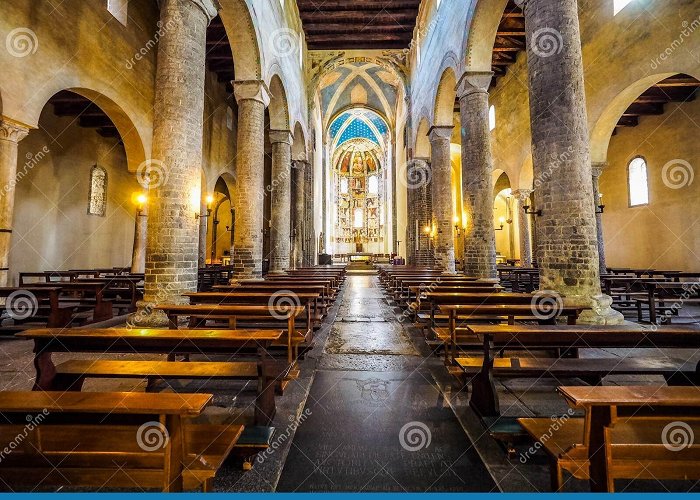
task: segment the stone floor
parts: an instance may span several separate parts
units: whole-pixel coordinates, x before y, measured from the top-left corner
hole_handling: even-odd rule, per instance
[[[440,357],[430,352],[419,331],[407,322],[399,321],[400,312],[388,303],[374,275],[350,275],[322,328],[316,334],[313,348],[300,364],[301,374],[277,400],[275,448],[257,460],[252,470],[243,474],[238,463],[227,463],[217,478],[215,489],[222,492],[324,491],[549,491],[549,474],[545,458],[540,454],[521,460],[529,444],[518,445],[516,455],[510,460],[502,447],[490,437],[482,422],[468,407],[468,391],[456,386],[445,370]],[[498,387],[503,417],[530,416],[555,417],[567,413],[567,407],[554,388],[567,380],[498,380]],[[253,388],[248,384],[219,382],[203,384],[183,382],[161,390],[213,392],[216,400],[202,418],[209,421],[250,422]],[[0,390],[31,389],[34,375],[30,342],[0,339]],[[618,484],[618,491],[700,491],[700,485],[688,482],[633,481]],[[615,350],[590,352],[583,350],[581,355],[688,357],[688,352]],[[84,390],[145,390],[144,382],[123,381],[89,381]],[[587,491],[587,482],[567,478],[566,491]],[[697,321],[697,311],[689,310],[681,321]],[[633,379],[639,383],[663,382],[650,376]],[[629,377],[606,379],[606,384],[630,382]],[[700,361],[700,348],[688,359]],[[58,361],[75,355],[56,355]]]

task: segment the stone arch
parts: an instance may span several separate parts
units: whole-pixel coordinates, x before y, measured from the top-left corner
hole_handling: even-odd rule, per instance
[[[294,128],[293,132],[292,155],[292,160],[307,160],[307,152],[308,150],[306,142],[306,135],[300,122],[297,122]]]
[[[497,30],[509,0],[478,0],[473,2],[468,17],[471,21],[466,32],[463,44],[465,59],[465,71],[491,71],[492,56]]]
[[[532,189],[534,180],[534,167],[533,162],[532,153],[528,153],[526,158],[520,168],[516,184],[515,185],[519,189]]]
[[[454,108],[456,96],[456,84],[457,86],[456,73],[452,67],[448,67],[443,71],[437,90],[434,107],[433,122],[434,126],[450,126],[454,125]]]
[[[414,158],[418,158],[429,159],[431,155],[431,150],[430,143],[428,135],[430,127],[427,117],[423,117],[419,123],[414,143],[415,145],[413,155]]]
[[[604,109],[597,120],[591,127],[590,135],[591,153],[591,161],[594,163],[601,163],[606,161],[609,144],[614,130],[618,122],[625,111],[636,99],[650,87],[667,78],[679,74],[679,72],[670,72],[651,75],[642,78],[629,85],[614,96],[610,102]]]
[[[327,124],[327,129],[333,124],[336,119],[344,113],[353,109],[365,109],[371,111],[376,114],[385,122],[387,126],[391,129],[393,128],[393,124],[387,117],[385,113],[370,105],[364,104],[362,105],[350,104],[341,108],[331,116]]]
[[[270,126],[272,130],[290,130],[289,109],[287,95],[283,82],[279,75],[275,74],[270,81],[269,88],[271,97],[269,106]]]
[[[262,62],[258,32],[247,3],[243,0],[219,0],[221,7],[219,14],[226,30],[234,61],[236,80],[260,80],[262,76]]]
[[[128,168],[129,172],[136,172],[139,166],[143,164],[147,158],[144,137],[136,122],[129,113],[112,98],[102,92],[83,87],[68,87],[66,88],[53,88],[48,94],[44,94],[40,106],[38,105],[40,101],[36,99],[32,101],[33,106],[28,110],[29,124],[34,125],[38,124],[41,113],[52,96],[63,90],[71,91],[88,99],[98,106],[112,121],[120,134],[126,153]],[[145,124],[152,128],[152,124],[141,123],[142,129]]]

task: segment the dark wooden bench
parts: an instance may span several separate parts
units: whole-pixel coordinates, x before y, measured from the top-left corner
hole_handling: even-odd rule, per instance
[[[572,408],[584,410],[586,417],[559,421],[555,430],[551,419],[519,419],[520,423],[534,439],[541,443],[550,460],[551,482],[553,491],[561,491],[563,487],[563,471],[567,471],[579,479],[588,479],[593,492],[614,492],[614,479],[700,480],[700,448],[695,445],[694,438],[700,434],[700,387],[660,387],[656,386],[612,387],[560,387],[559,391]],[[675,439],[674,432],[679,432],[680,440]]]
[[[168,493],[196,489],[210,491],[217,472],[244,430],[242,425],[212,425],[192,422],[191,418],[199,416],[213,397],[209,394],[79,393],[24,392],[0,392],[0,410],[4,417],[0,425],[0,442],[21,442],[0,461],[0,486],[14,490],[53,487],[72,487],[158,489]]]
[[[61,303],[60,299],[62,287],[58,286],[37,286],[33,285],[22,287],[0,287],[0,298],[5,298],[5,304],[0,333],[11,335],[31,328],[44,327],[56,328],[69,327],[76,316],[77,307],[73,304]]]

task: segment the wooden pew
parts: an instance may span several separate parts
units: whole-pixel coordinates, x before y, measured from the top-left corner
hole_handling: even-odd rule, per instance
[[[69,487],[158,489],[164,492],[177,492],[194,489],[211,490],[214,477],[243,431],[243,425],[224,426],[195,423],[191,419],[200,415],[213,397],[209,394],[77,393],[28,392],[0,392],[0,412],[4,417],[0,425],[0,442],[17,442],[19,435],[24,437],[17,447],[0,461],[0,483],[8,488]]]
[[[483,358],[456,358],[455,362],[471,380],[473,386],[469,405],[482,416],[499,416],[499,403],[494,381],[494,377],[530,377],[581,378],[595,384],[601,383],[603,376],[618,374],[663,374],[670,383],[687,384],[700,379],[697,367],[678,361],[668,361],[651,358],[629,358],[622,360],[618,358],[512,358],[496,359],[496,354],[506,349],[531,351],[556,349],[564,352],[580,348],[620,348],[627,347],[656,349],[663,348],[689,348],[695,350],[700,343],[700,328],[690,327],[661,327],[654,330],[645,330],[638,326],[549,325],[464,325],[465,333],[476,337],[483,346]]]
[[[326,308],[332,303],[332,299],[329,294],[329,288],[322,284],[315,285],[287,283],[283,284],[277,284],[266,282],[260,282],[259,284],[245,283],[241,283],[234,285],[218,285],[214,287],[214,291],[223,293],[234,292],[255,292],[272,293],[280,291],[288,291],[294,293],[314,293],[319,295],[319,306],[324,316]]]
[[[659,323],[658,313],[663,313],[662,321],[665,323],[670,323],[673,316],[677,316],[679,311],[684,305],[693,304],[700,304],[700,282],[671,282],[643,281],[642,286],[646,291],[646,297],[642,298],[635,298],[639,323],[643,321],[643,311],[646,306],[648,312],[649,322],[653,324]]]
[[[518,419],[521,424],[533,438],[539,441],[550,457],[553,490],[560,491],[563,487],[563,469],[580,479],[588,479],[592,492],[615,492],[614,479],[700,480],[700,450],[693,441],[694,436],[700,435],[700,387],[629,386],[585,387],[559,387],[559,391],[572,408],[585,411],[585,418],[566,420],[552,433],[552,419]],[[681,441],[674,440],[670,433],[681,430]],[[545,431],[545,420],[549,428]]]
[[[290,367],[289,363],[275,364],[266,352],[272,342],[278,341],[283,335],[282,330],[174,330],[111,328],[107,329],[43,329],[29,330],[16,336],[20,338],[34,340],[34,364],[36,371],[34,390],[44,391],[63,390],[81,390],[85,378],[199,379],[224,378],[258,380],[258,396],[255,417],[257,423],[268,423],[275,415],[274,382],[287,376]],[[53,352],[116,354],[168,354],[170,362],[166,364],[160,361],[115,361],[107,360],[71,361],[55,366],[52,357]],[[178,354],[242,355],[255,356],[256,362],[202,363],[175,363],[173,357]]]
[[[304,342],[311,343],[313,336],[312,325],[307,324],[306,331],[296,331],[296,319],[305,312],[305,307],[287,306],[280,306],[274,307],[250,305],[229,305],[207,304],[186,305],[168,304],[158,304],[153,309],[162,311],[167,315],[170,329],[178,329],[178,321],[180,317],[189,318],[191,327],[204,327],[205,320],[228,320],[230,328],[236,329],[238,320],[286,321],[287,325],[286,345],[288,362],[291,365],[295,363],[297,358],[298,346]]]
[[[9,287],[0,287],[0,298],[5,298],[5,314],[12,320],[12,324],[5,324],[0,327],[0,332],[10,334],[39,326],[54,328],[69,327],[76,309],[76,305],[68,305],[60,303],[61,286],[26,286],[21,288]]]
[[[63,281],[49,281],[46,283],[36,283],[33,287],[51,287],[60,286],[61,290],[61,301],[69,304],[73,304],[77,306],[78,310],[88,310],[92,311],[92,322],[96,322],[108,320],[113,317],[113,305],[111,301],[105,299],[104,294],[107,285],[105,280],[98,280],[89,282]]]

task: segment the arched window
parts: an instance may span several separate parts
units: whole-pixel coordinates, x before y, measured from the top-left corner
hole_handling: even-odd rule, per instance
[[[629,163],[628,168],[629,203],[631,207],[649,204],[648,174],[646,162],[644,158],[640,157],[636,157]]]
[[[92,167],[90,174],[90,186],[88,211],[88,215],[105,216],[106,212],[106,199],[107,177],[107,173],[105,169],[96,165]]]
[[[379,189],[378,178],[377,176],[370,176],[368,179],[368,192],[371,194],[377,194],[379,193]]]
[[[128,6],[128,0],[108,0],[107,5],[108,10],[122,25],[126,26],[127,24],[128,16],[127,12]]]
[[[363,209],[361,208],[356,208],[354,211],[354,216],[353,227],[359,229],[363,228],[364,226],[364,218]]]
[[[489,109],[489,125],[490,131],[493,131],[496,127],[496,113],[495,106],[491,105]]]
[[[629,4],[632,0],[614,0],[614,15],[616,15]]]

